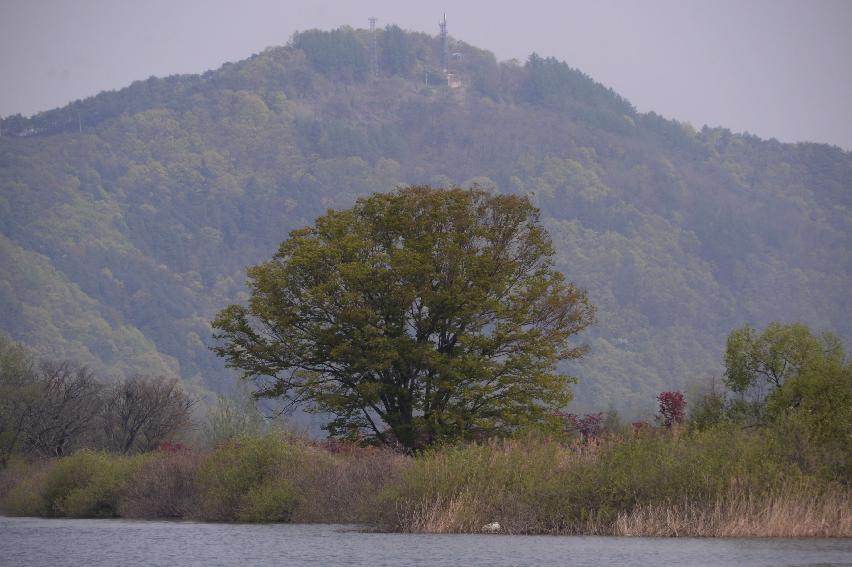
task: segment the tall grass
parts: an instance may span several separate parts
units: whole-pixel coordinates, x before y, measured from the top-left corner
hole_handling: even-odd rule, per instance
[[[777,443],[763,433],[716,429],[688,435],[653,434],[588,444],[570,444],[538,437],[436,449],[413,458],[374,448],[317,444],[282,433],[234,438],[206,452],[157,453],[130,458],[84,451],[66,458],[31,464],[13,463],[0,476],[0,508],[6,514],[81,517],[187,518],[213,521],[358,523],[384,530],[408,532],[475,533],[491,522],[499,522],[502,533],[647,535],[660,536],[852,536],[852,494],[847,484],[833,483],[808,474],[778,451]]]
[[[731,489],[708,503],[683,502],[666,504],[644,504],[619,515],[611,530],[612,535],[639,536],[756,537],[850,537],[852,533],[852,498],[849,491],[838,488],[820,489],[810,486],[798,486],[760,495],[740,489]]]
[[[763,534],[810,533],[852,534],[847,516],[831,516],[834,505],[849,501],[849,490],[838,486],[830,490],[822,483],[808,482],[797,468],[774,459],[770,442],[762,435],[737,435],[730,431],[716,430],[687,438],[663,436],[608,442],[596,447],[566,446],[543,438],[437,451],[416,460],[383,492],[381,525],[388,530],[411,532],[478,532],[486,524],[497,521],[505,533],[707,535],[710,524],[735,533],[734,524],[751,525],[751,534],[761,533],[761,522],[802,519],[809,525],[824,525],[819,529],[801,526],[797,530],[766,524]],[[809,513],[786,516],[788,510],[801,510],[807,504]],[[653,520],[659,528],[642,526]]]

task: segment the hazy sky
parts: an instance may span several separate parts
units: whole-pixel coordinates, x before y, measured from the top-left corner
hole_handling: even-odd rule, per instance
[[[210,0],[0,0],[0,115],[31,114],[151,76],[202,71],[244,58],[267,47],[286,43],[294,31],[347,25],[366,28],[369,15],[379,17],[379,25],[395,23],[404,28],[436,34],[441,13],[446,10],[451,36],[492,51],[501,59],[525,59],[533,51],[562,59],[625,96],[642,111],[652,111],[696,125],[719,125],[785,141],[821,141],[852,149],[852,0],[751,0],[571,1],[563,0],[416,2],[397,0],[246,0],[238,1]]]

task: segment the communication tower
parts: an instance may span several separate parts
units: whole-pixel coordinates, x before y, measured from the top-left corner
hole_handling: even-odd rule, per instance
[[[371,38],[371,52],[370,54],[371,58],[370,62],[371,68],[371,73],[373,77],[378,77],[378,52],[377,43],[376,26],[377,18],[373,17],[369,18]]]
[[[442,21],[439,23],[442,47],[441,60],[443,71],[446,73],[448,69],[449,55],[449,49],[446,14],[444,12]]]

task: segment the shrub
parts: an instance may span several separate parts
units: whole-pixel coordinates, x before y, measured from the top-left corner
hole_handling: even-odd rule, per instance
[[[72,517],[116,517],[118,498],[132,474],[143,463],[144,457],[129,458],[113,456],[106,453],[84,450],[62,459],[58,460],[48,472],[44,492],[49,515]]]
[[[5,462],[5,467],[0,467],[0,503],[8,495],[15,485],[16,485],[30,472],[28,464],[25,460],[16,456]]]
[[[241,437],[228,442],[213,450],[201,463],[197,469],[195,483],[198,499],[198,514],[203,520],[224,521],[240,520],[243,513],[250,516],[260,509],[257,500],[257,490],[264,490],[268,493],[283,494],[283,489],[277,492],[271,486],[283,478],[284,468],[291,468],[303,458],[305,451],[304,446],[279,434],[270,434],[260,437]]]
[[[604,413],[588,414],[581,416],[571,413],[566,414],[557,414],[564,419],[564,428],[568,434],[577,434],[583,442],[599,437],[604,430]]]
[[[767,418],[776,438],[779,451],[808,472],[816,472],[831,479],[847,483],[852,482],[852,365],[829,361],[825,363],[811,365],[789,380],[769,396],[766,410]]]
[[[300,497],[292,520],[302,522],[351,523],[374,523],[377,516],[375,504],[377,496],[387,484],[393,482],[411,459],[385,448],[364,447],[335,440],[307,450],[303,461],[290,478]]]
[[[627,510],[641,503],[664,503],[679,500],[707,502],[733,483],[760,491],[776,485],[784,476],[773,458],[767,436],[761,432],[744,433],[732,428],[721,428],[699,434],[672,438],[668,436],[640,436],[628,442],[612,444],[601,452],[600,463],[595,469],[595,485],[601,488],[596,491],[599,509],[610,519],[617,511]]]
[[[630,432],[630,424],[624,421],[616,409],[611,409],[606,412],[602,426],[604,434],[611,436],[622,437],[628,436]]]
[[[119,496],[133,474],[144,462],[144,457],[119,457],[84,449],[68,457],[58,459],[47,464],[32,464],[24,467],[17,482],[10,489],[3,500],[3,511],[13,515],[31,515],[61,517],[116,517]]]
[[[286,522],[290,520],[296,505],[297,499],[290,483],[283,479],[272,478],[258,485],[251,487],[247,493],[243,496],[237,518],[240,522]]]
[[[185,451],[158,452],[146,459],[128,481],[119,498],[118,511],[121,517],[150,519],[159,518],[188,518],[195,512],[195,485],[194,478],[199,459],[196,455]]]
[[[2,492],[0,492],[0,511],[11,516],[42,516],[47,514],[48,508],[44,499],[44,490],[48,467],[42,462],[30,464],[21,460],[12,460],[2,474]]]
[[[722,423],[728,418],[727,411],[727,404],[724,394],[713,391],[705,394],[699,397],[691,404],[691,409],[687,421],[687,429],[693,431],[702,431],[718,425]]]
[[[678,425],[683,423],[685,416],[685,412],[686,402],[682,393],[677,391],[666,391],[658,394],[659,410],[658,421],[665,427],[670,428],[677,424]]]

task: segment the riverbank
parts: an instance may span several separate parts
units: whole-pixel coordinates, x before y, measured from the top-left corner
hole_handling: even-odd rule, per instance
[[[172,518],[225,522],[356,523],[386,532],[478,533],[486,523],[499,522],[501,534],[569,534],[724,537],[852,537],[852,492],[846,483],[824,478],[784,451],[777,438],[762,432],[728,428],[685,434],[666,432],[572,444],[537,437],[437,449],[412,458],[379,448],[334,444],[318,444],[282,433],[234,439],[207,451],[191,451],[179,448],[127,457],[84,450],[64,459],[11,464],[0,476],[0,511],[9,516],[71,517]]]

